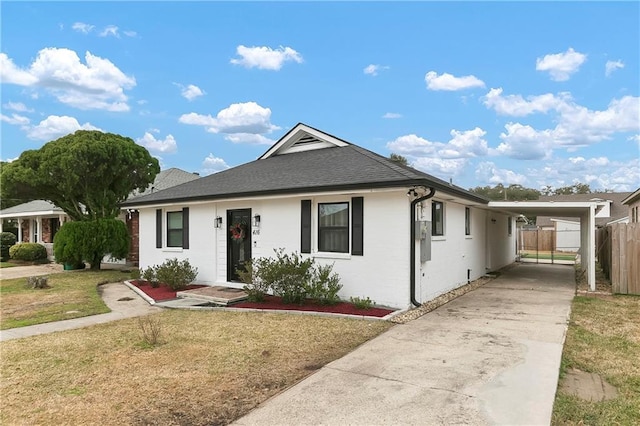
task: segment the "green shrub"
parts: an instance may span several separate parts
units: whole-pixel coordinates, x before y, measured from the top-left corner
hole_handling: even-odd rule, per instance
[[[101,262],[105,255],[109,254],[114,258],[125,258],[128,253],[130,240],[126,224],[119,219],[97,219],[93,220],[67,222],[59,229],[54,238],[54,254],[57,262],[62,263],[78,264],[86,261],[90,263],[92,269],[100,269]]]
[[[351,297],[350,300],[357,309],[367,309],[371,308],[374,304],[376,302],[372,301],[369,297],[364,298],[356,297]]]
[[[160,265],[155,267],[155,273],[158,281],[164,283],[174,291],[183,289],[197,277],[197,268],[191,266],[187,259],[179,262],[177,258],[167,260]]]
[[[299,253],[285,254],[283,249],[276,249],[276,258],[258,258],[246,263],[246,271],[237,270],[241,280],[245,284],[244,289],[251,301],[263,301],[265,296],[270,290],[274,295],[282,297],[283,303],[292,304],[302,304],[308,298],[312,298],[323,304],[336,304],[339,300],[338,293],[341,288],[339,276],[332,272],[333,265],[321,266],[316,266],[313,258],[304,259]]]
[[[260,275],[255,272],[260,269],[262,264],[270,259],[261,258],[252,260],[245,262],[245,270],[236,270],[241,282],[245,284],[243,287],[248,296],[248,300],[252,302],[259,302],[264,301],[265,296],[268,292],[270,287],[269,284],[264,281]],[[254,268],[254,262],[256,265]]]
[[[141,277],[141,272],[139,268],[133,268],[130,272],[130,279],[133,280],[139,280]]]
[[[320,304],[329,305],[334,305],[340,301],[338,294],[342,287],[340,283],[340,279],[337,273],[332,273],[333,265],[320,265],[313,268],[313,275],[306,288],[307,297],[314,299]]]
[[[157,267],[153,266],[149,266],[142,271],[140,275],[142,279],[148,282],[151,286],[151,287],[155,288],[159,287],[159,282],[157,277],[156,272]]]
[[[9,232],[0,232],[0,261],[7,261],[10,257],[9,251],[10,247],[16,244],[16,237],[13,233]]]
[[[36,243],[19,243],[10,247],[9,252],[11,260],[12,259],[27,261],[36,261],[43,260],[47,259],[47,254],[46,249],[43,245]]]

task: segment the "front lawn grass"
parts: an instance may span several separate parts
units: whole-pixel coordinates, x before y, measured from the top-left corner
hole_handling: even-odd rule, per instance
[[[248,412],[262,402],[303,378],[327,363],[344,355],[359,345],[391,327],[389,322],[299,315],[176,310],[167,310],[141,319],[160,323],[162,344],[155,346],[144,343],[138,319],[127,319],[85,328],[0,343],[2,358],[0,392],[3,401],[0,416],[0,424],[164,424],[213,425],[227,424]]]
[[[97,287],[99,283],[118,282],[129,278],[129,274],[114,270],[94,271],[87,270],[53,274],[49,275],[49,289],[29,289],[25,286],[27,278],[0,280],[0,297],[2,301],[0,308],[0,329],[6,329],[87,316],[109,312],[108,308],[99,296]]]
[[[618,397],[609,401],[591,402],[566,394],[558,390],[555,401],[552,422],[556,425],[615,425],[640,425],[640,296],[615,296],[603,298],[585,297],[574,297],[568,332],[564,346],[561,368],[561,378],[570,367],[597,374],[618,389]]]
[[[8,268],[18,266],[20,265],[14,263],[8,262],[0,262],[0,268]]]

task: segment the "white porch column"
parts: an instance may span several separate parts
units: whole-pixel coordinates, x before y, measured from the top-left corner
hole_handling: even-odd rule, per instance
[[[36,221],[37,235],[37,243],[42,243],[42,219],[41,217],[37,217]]]
[[[589,244],[588,248],[589,252],[589,259],[587,275],[588,283],[591,292],[596,290],[595,267],[596,248],[595,245],[596,238],[595,219],[595,204],[591,204],[589,214],[588,226],[589,238]]]
[[[22,232],[22,219],[20,218],[17,219],[18,227],[18,235],[17,242],[21,242],[23,241]]]

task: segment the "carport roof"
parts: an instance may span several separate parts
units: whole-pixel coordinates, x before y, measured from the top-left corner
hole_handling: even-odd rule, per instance
[[[488,205],[489,208],[509,213],[514,215],[537,216],[569,217],[578,218],[590,211],[591,206],[595,205],[596,212],[600,210],[605,202],[601,201],[491,201]]]

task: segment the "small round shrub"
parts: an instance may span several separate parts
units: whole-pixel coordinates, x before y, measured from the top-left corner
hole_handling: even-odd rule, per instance
[[[43,260],[47,259],[47,253],[46,249],[43,245],[36,243],[19,243],[10,247],[9,252],[11,259],[27,261],[36,261]]]
[[[8,260],[10,256],[9,251],[10,247],[16,244],[16,237],[13,233],[9,232],[0,232],[0,260],[4,262]]]

